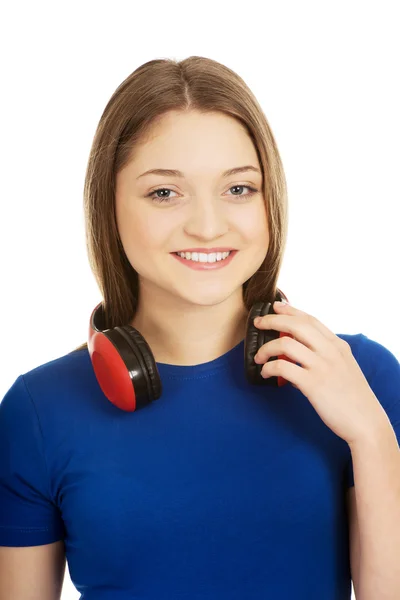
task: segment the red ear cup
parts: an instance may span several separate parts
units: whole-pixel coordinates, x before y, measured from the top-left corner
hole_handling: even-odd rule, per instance
[[[245,362],[245,372],[248,382],[255,385],[267,385],[275,387],[280,387],[289,382],[281,376],[272,376],[265,379],[261,374],[263,364],[258,364],[254,362],[254,358],[257,352],[262,345],[276,338],[287,336],[293,338],[292,334],[271,330],[262,330],[257,328],[254,324],[254,319],[258,316],[263,316],[269,314],[276,314],[270,302],[258,302],[254,304],[249,312],[247,320],[246,333],[244,348]],[[295,361],[284,355],[280,355],[276,357],[270,357],[267,362],[279,359],[283,359],[296,364]],[[280,295],[285,298],[283,294]]]
[[[161,396],[162,388],[161,382],[155,361],[148,344],[137,330],[130,326],[119,327],[103,330],[104,314],[101,302],[94,310],[91,315],[89,329],[88,348],[96,378],[103,392],[110,402],[125,411],[132,412],[147,405]]]

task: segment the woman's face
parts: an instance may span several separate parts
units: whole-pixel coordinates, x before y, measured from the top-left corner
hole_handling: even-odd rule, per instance
[[[116,215],[118,229],[126,255],[139,276],[141,301],[156,302],[178,302],[181,306],[219,304],[236,292],[241,299],[241,287],[261,265],[268,251],[269,237],[266,211],[262,191],[262,173],[249,170],[227,176],[223,173],[229,169],[250,165],[260,170],[256,151],[244,127],[236,120],[220,113],[206,114],[192,111],[187,113],[170,112],[154,125],[150,136],[143,144],[136,146],[133,159],[116,177]],[[179,260],[174,253],[200,247],[205,253],[212,248],[231,248],[236,250],[225,265],[215,269],[192,269],[193,262]],[[166,169],[182,171],[183,177],[171,174],[142,174],[149,169]],[[257,189],[251,197],[249,187]],[[148,196],[158,188],[165,190]]]

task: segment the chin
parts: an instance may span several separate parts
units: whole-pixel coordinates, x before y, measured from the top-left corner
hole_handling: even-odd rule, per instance
[[[202,285],[197,290],[193,288],[189,290],[174,290],[174,294],[176,297],[189,304],[200,306],[212,306],[220,304],[227,300],[233,295],[238,294],[242,298],[242,285],[218,288]]]

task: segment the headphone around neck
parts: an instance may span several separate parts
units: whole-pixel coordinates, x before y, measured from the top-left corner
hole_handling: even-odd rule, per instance
[[[88,342],[88,349],[95,374],[102,391],[111,403],[124,411],[132,412],[148,405],[154,400],[159,399],[162,393],[162,384],[156,362],[149,345],[139,331],[129,325],[119,326],[109,329],[104,329],[104,313],[103,304],[99,303],[92,312],[90,319]],[[261,376],[262,365],[256,364],[254,358],[259,348],[268,341],[285,336],[294,337],[288,333],[271,330],[261,330],[255,327],[253,322],[256,317],[274,313],[273,303],[260,301],[254,304],[248,314],[244,344],[244,365],[246,377],[249,383],[256,385],[282,386],[289,382],[281,376],[272,376],[266,379]],[[288,299],[279,289],[274,300]],[[268,358],[268,362],[278,358],[294,362],[284,355]]]

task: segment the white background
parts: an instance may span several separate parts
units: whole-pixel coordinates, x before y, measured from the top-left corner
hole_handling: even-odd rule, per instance
[[[289,240],[279,285],[293,305],[317,317],[336,333],[363,333],[386,346],[400,358],[399,279],[400,166],[399,20],[396,14],[397,2],[265,2],[103,2],[13,2],[3,9],[0,17],[1,83],[1,290],[2,331],[0,389],[1,397],[21,373],[68,352],[86,340],[89,313],[102,298],[89,267],[85,249],[82,200],[84,173],[92,140],[100,115],[116,87],[139,65],[156,58],[185,58],[191,55],[207,56],[231,67],[247,82],[262,106],[276,138],[286,172],[289,195]],[[80,598],[66,573],[62,600]]]

